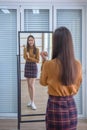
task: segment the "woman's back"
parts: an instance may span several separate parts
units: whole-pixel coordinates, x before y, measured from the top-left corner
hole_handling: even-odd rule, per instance
[[[80,86],[80,84],[82,80],[82,69],[81,65],[79,61],[75,61],[78,71],[76,78],[75,83],[67,86],[62,84],[61,78],[62,72],[62,65],[60,61],[61,60],[56,59],[52,59],[54,60],[47,61],[44,63],[43,70],[40,80],[40,82],[41,84],[46,86],[47,84],[48,86],[48,93],[49,95],[60,96],[67,96],[76,94]],[[68,69],[67,67],[66,69]]]

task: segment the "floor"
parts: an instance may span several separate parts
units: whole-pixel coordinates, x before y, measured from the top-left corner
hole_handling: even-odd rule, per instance
[[[17,127],[17,120],[15,119],[0,119],[0,130],[18,130]],[[27,122],[29,123],[24,123],[20,124],[20,130],[45,130],[45,122],[41,122],[33,123],[35,122],[31,123]],[[78,129],[76,130],[87,130],[87,120],[79,120],[78,125]]]

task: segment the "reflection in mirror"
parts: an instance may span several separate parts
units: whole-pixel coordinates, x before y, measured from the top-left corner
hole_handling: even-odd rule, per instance
[[[21,71],[20,69],[21,77],[21,115],[34,114],[45,114],[46,109],[47,97],[48,99],[47,91],[47,87],[41,87],[40,83],[39,85],[39,80],[41,68],[42,63],[40,55],[39,56],[40,58],[39,63],[35,63],[37,64],[38,71],[34,86],[35,90],[34,103],[35,101],[36,108],[34,111],[31,106],[27,106],[30,101],[30,95],[28,91],[28,85],[27,78],[23,75],[25,75],[24,69],[25,71],[25,65],[26,61],[24,57],[24,47],[28,46],[27,45],[27,39],[29,35],[32,35],[34,38],[35,44],[37,49],[38,48],[40,53],[42,51],[47,51],[48,53],[48,57],[50,60],[51,56],[52,40],[52,32],[20,32],[20,48],[19,46],[20,50],[20,63]],[[29,117],[25,116],[27,117],[23,118],[21,119],[23,120],[29,119]],[[31,117],[30,118],[30,119],[35,118],[33,119],[38,118],[36,117]],[[42,117],[38,117],[39,119],[42,119]]]

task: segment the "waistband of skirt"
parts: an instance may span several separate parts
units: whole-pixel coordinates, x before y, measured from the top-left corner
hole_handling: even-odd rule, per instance
[[[49,95],[49,99],[56,100],[69,100],[73,99],[73,96],[69,95],[71,96],[55,96]]]
[[[36,62],[28,61],[25,62],[28,64],[36,64]]]

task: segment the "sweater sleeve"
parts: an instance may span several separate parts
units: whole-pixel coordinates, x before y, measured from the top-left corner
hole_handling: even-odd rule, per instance
[[[23,57],[26,61],[27,60],[27,56],[26,55],[27,50],[24,46],[23,53]]]
[[[78,73],[77,78],[75,84],[70,86],[69,89],[70,93],[73,94],[77,94],[78,91],[82,82],[82,67],[79,61],[78,63]]]
[[[47,81],[48,79],[48,73],[47,72],[48,68],[47,65],[48,67],[47,63],[49,62],[46,61],[42,63],[41,71],[40,78],[40,84],[44,86],[47,86],[48,85]]]
[[[40,58],[39,49],[37,47],[37,51],[35,59],[34,57],[30,57],[27,59],[33,62],[39,63]]]
[[[80,63],[81,62],[77,62],[78,66],[78,71],[77,78],[75,84],[69,87],[69,91],[70,89],[72,93],[73,91],[73,94],[77,94],[78,91],[82,82],[82,67]]]
[[[79,71],[78,78],[76,82],[76,87],[77,91],[78,91],[82,82],[82,66],[79,62]]]

